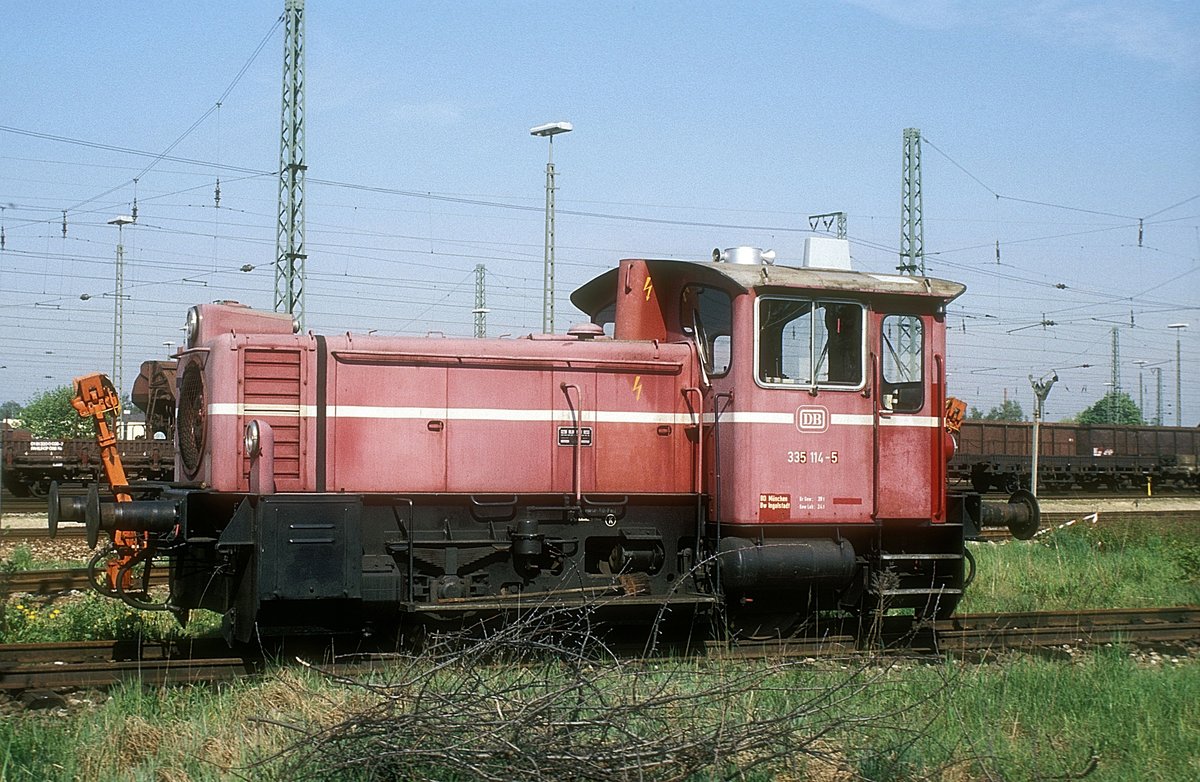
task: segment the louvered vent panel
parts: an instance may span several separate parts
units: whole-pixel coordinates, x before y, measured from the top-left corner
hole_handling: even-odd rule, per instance
[[[280,489],[294,489],[298,486],[288,486],[286,482],[298,482],[301,476],[301,436],[304,420],[301,408],[301,351],[247,349],[245,353],[243,397],[247,418],[261,417],[269,421],[274,432],[275,452],[275,476]]]

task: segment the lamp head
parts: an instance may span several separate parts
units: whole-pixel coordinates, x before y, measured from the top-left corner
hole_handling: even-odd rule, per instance
[[[530,129],[531,135],[543,137],[551,137],[555,135],[569,132],[573,130],[573,125],[568,121],[543,124]]]

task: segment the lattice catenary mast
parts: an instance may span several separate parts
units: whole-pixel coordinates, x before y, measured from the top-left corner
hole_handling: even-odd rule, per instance
[[[304,0],[285,0],[284,20],[285,34],[278,206],[277,241],[275,271],[275,311],[292,313],[298,324],[303,324],[304,312],[305,249],[304,242],[304,182],[306,168],[304,157]]]
[[[474,338],[485,338],[487,329],[486,316],[489,310],[486,306],[486,293],[485,282],[486,266],[478,263],[475,268],[475,307],[472,312],[474,316]]]
[[[900,264],[897,268],[901,274],[925,276],[923,245],[923,219],[920,162],[920,130],[915,128],[906,128],[903,133],[902,211],[901,228]],[[918,321],[910,316],[899,319],[896,336],[899,347],[899,355],[904,357],[905,365],[897,368],[908,380],[916,379],[920,368],[921,334]]]
[[[919,274],[925,277],[925,270],[923,246],[923,222],[920,160],[921,154],[920,129],[908,128],[903,131],[904,150],[903,155],[902,203],[900,262],[898,269],[902,274]]]

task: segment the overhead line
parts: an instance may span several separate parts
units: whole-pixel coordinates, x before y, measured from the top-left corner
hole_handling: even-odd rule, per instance
[[[923,141],[944,157],[953,165],[999,200],[1000,199],[1084,213],[1136,221],[1145,220],[1200,198],[1200,194],[1192,196],[1177,203],[1141,217],[1114,213],[1031,199],[1003,195],[985,183],[978,177],[969,171],[931,141],[927,136],[923,136]]]
[[[267,33],[215,103],[211,106],[189,127],[135,176],[125,182],[77,204],[67,209],[68,214],[83,206],[107,195],[138,180],[151,170],[210,116],[215,111],[220,107],[225,99],[233,90],[283,21],[282,14]]]

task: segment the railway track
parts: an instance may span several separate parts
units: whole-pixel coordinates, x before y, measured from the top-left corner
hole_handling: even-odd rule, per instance
[[[234,655],[222,639],[202,639],[184,644],[95,641],[46,644],[0,644],[0,690],[12,691],[66,687],[104,687],[131,680],[153,685],[231,680],[254,672],[253,661]]]
[[[720,653],[737,657],[772,656],[832,656],[870,651],[916,653],[976,653],[1064,646],[1087,646],[1123,642],[1146,645],[1170,644],[1189,645],[1200,644],[1200,606],[1183,606],[1164,608],[1130,609],[1098,609],[1085,611],[966,614],[947,620],[914,624],[906,617],[887,617],[872,626],[857,627],[851,622],[829,625],[819,633],[779,639],[759,639],[740,641],[735,645],[720,647]]]
[[[1117,642],[1151,646],[1200,644],[1200,606],[1164,608],[964,615],[955,619],[916,625],[902,617],[893,617],[876,627],[855,631],[845,626],[834,626],[818,637],[708,645],[697,651],[702,655],[734,659],[820,657],[867,653],[935,654],[992,653],[1008,650],[1069,646],[1078,647]],[[166,643],[96,641],[55,644],[0,644],[0,691],[12,692],[35,689],[105,687],[124,681],[138,681],[151,685],[221,681],[259,673],[265,668],[262,654],[235,655],[221,639],[209,638],[186,642]],[[350,674],[381,663],[380,657],[359,653],[348,663],[325,664],[324,669]],[[644,655],[644,648],[628,652],[632,656]]]
[[[1165,643],[1192,644],[1200,643],[1200,606],[1181,606],[1155,609],[1115,609],[1067,612],[1031,612],[1015,614],[982,614],[966,615],[935,623],[936,640],[941,651],[986,651],[1000,648],[1009,649],[1072,645],[1090,646],[1123,642],[1152,645]]]
[[[86,568],[65,568],[58,569],[35,570],[0,573],[0,595],[24,594],[45,595],[74,590],[82,590],[90,587],[88,572]],[[168,582],[168,572],[160,569],[151,571],[150,582],[152,586],[163,585]]]
[[[5,494],[0,502],[0,511],[6,516],[10,514],[29,514],[46,513],[48,501],[44,498],[18,498]]]
[[[0,539],[29,540],[49,539],[49,532],[47,527],[38,527],[10,527],[0,528]],[[80,539],[85,538],[85,530],[83,526],[59,526],[57,538]]]

